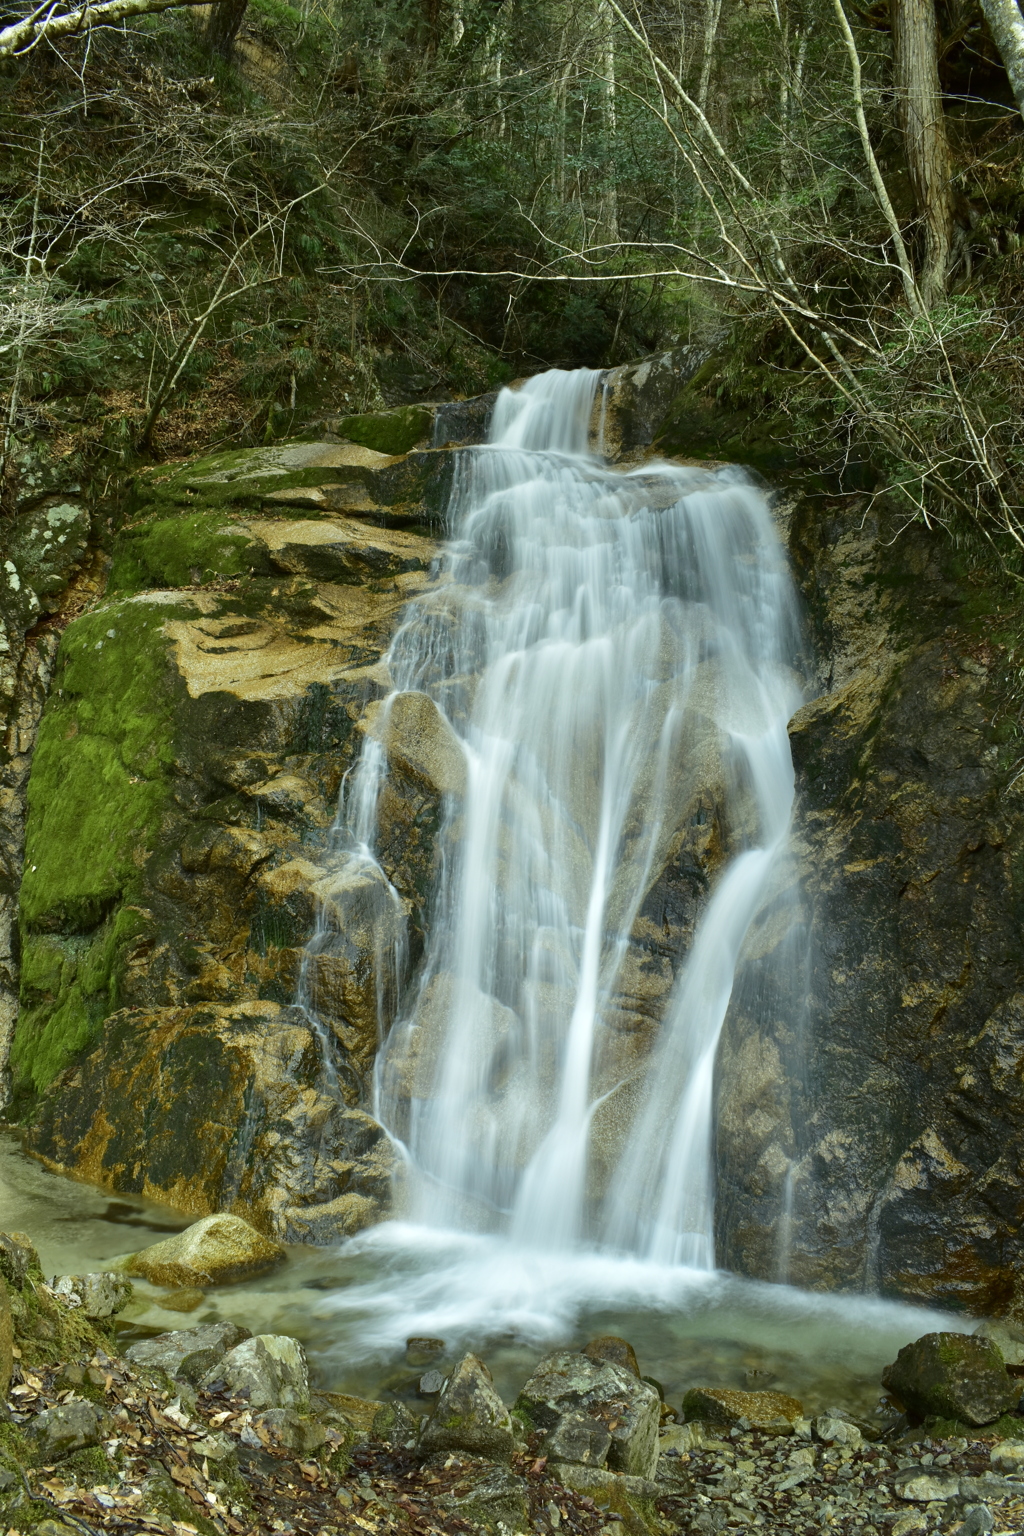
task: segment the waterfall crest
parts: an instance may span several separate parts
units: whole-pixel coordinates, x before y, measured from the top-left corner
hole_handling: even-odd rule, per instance
[[[738,472],[654,464],[612,472],[586,448],[598,374],[552,371],[498,397],[489,444],[460,454],[441,579],[407,610],[388,657],[394,691],[382,710],[437,706],[454,766],[444,804],[438,879],[429,904],[425,955],[377,1057],[375,1114],[408,1151],[413,1218],[434,1226],[504,1232],[518,1242],[553,1249],[598,1243],[663,1262],[713,1267],[712,1084],[716,1048],[744,941],[754,915],[771,899],[787,834],[794,783],[785,724],[800,702],[795,599],[764,496]],[[388,764],[379,739],[369,739],[348,787],[338,832],[367,876],[387,884],[374,862],[374,810]],[[668,943],[655,888],[666,866],[691,869],[694,894],[685,951]],[[662,977],[657,1005],[636,1002],[638,972]]]

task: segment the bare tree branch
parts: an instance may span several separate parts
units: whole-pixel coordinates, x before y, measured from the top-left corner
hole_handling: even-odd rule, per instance
[[[68,10],[57,0],[46,0],[23,18],[0,29],[0,59],[26,53],[43,40],[54,41],[63,37],[90,32],[97,27],[110,25],[132,17],[155,13],[180,6],[208,3],[208,0],[101,0],[95,5],[86,0]]]

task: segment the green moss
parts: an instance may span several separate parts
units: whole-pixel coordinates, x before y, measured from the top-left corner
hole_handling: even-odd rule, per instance
[[[27,1446],[19,1429],[12,1423],[0,1421],[0,1466],[17,1467],[26,1464],[28,1455]]]
[[[79,932],[91,930],[137,880],[140,852],[147,847],[167,801],[169,772],[173,759],[172,722],[176,690],[184,686],[169,664],[163,622],[178,615],[167,608],[125,601],[86,615],[68,628],[62,642],[53,688],[41,721],[28,793],[25,871],[21,892],[21,917],[31,932],[67,926]]]
[[[154,845],[170,797],[174,709],[183,683],[169,663],[163,625],[177,610],[126,600],[84,616],[69,627],[63,639],[52,691],[42,718],[29,786],[25,871],[21,890],[22,1004],[11,1055],[18,1094],[39,1093],[95,1039],[103,1019],[117,1007],[127,953],[147,926],[147,915],[132,904],[145,860]]]
[[[143,1491],[143,1507],[147,1513],[168,1516],[176,1523],[189,1525],[203,1536],[220,1536],[217,1527],[199,1512],[191,1500],[174,1485],[167,1473],[154,1473],[147,1478]]]
[[[53,1521],[58,1518],[53,1506],[36,1499],[29,1499],[23,1488],[12,1490],[5,1495],[0,1495],[0,1519],[5,1530],[15,1532],[18,1536],[33,1530],[45,1520]]]
[[[75,1482],[78,1486],[91,1487],[98,1483],[107,1484],[112,1477],[116,1480],[118,1469],[116,1462],[99,1446],[78,1450],[60,1461],[60,1477],[67,1482]]]
[[[339,433],[354,442],[379,452],[398,456],[409,451],[431,432],[433,421],[432,411],[420,406],[407,406],[384,412],[356,415],[343,418],[338,424]]]
[[[129,527],[120,534],[115,546],[108,590],[130,592],[150,588],[177,588],[245,574],[266,562],[260,559],[261,548],[246,534],[225,525],[224,514],[197,512]]]

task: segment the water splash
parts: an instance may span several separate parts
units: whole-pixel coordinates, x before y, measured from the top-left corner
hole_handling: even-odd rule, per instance
[[[711,1080],[716,1049],[747,927],[769,892],[788,826],[794,781],[784,725],[802,697],[793,665],[798,640],[793,593],[764,498],[740,473],[655,464],[627,473],[612,472],[586,448],[598,374],[550,372],[497,399],[488,445],[459,455],[443,581],[410,607],[387,657],[397,699],[425,693],[448,723],[464,759],[464,785],[444,798],[441,871],[429,910],[427,946],[408,1005],[387,1035],[377,1061],[376,1113],[406,1149],[413,1172],[411,1215],[432,1226],[497,1231],[548,1250],[598,1241],[662,1262],[712,1267]],[[688,957],[663,938],[645,904],[668,859],[711,866],[715,886],[703,912],[695,898]],[[374,815],[387,763],[377,730],[358,764],[339,825],[347,830],[349,858],[376,879]],[[634,1005],[637,969],[677,970],[660,1027]],[[322,920],[310,950],[330,942]]]

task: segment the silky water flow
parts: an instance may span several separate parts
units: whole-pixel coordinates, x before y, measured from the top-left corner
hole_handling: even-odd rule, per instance
[[[428,591],[407,609],[387,659],[394,691],[366,711],[364,746],[345,786],[320,884],[320,912],[301,967],[298,999],[321,1034],[327,1084],[349,1099],[358,1088],[326,1007],[317,1014],[320,966],[373,971],[382,1038],[376,1059],[375,1112],[402,1154],[406,1176],[402,1215],[360,1233],[334,1251],[306,1249],[275,1274],[211,1293],[205,1314],[303,1338],[322,1382],[375,1397],[411,1334],[447,1340],[447,1360],[482,1346],[504,1396],[514,1395],[542,1349],[610,1331],[628,1336],[675,1400],[697,1378],[741,1386],[752,1358],[810,1406],[842,1400],[870,1412],[882,1368],[911,1338],[962,1322],[876,1298],[806,1293],[714,1270],[712,1122],[715,1057],[726,1011],[779,1019],[797,1036],[807,954],[786,843],[794,787],[785,722],[802,700],[794,594],[763,495],[738,473],[658,464],[612,472],[587,447],[597,374],[551,372],[499,397],[489,444],[458,454],[448,545]],[[0,1140],[0,1204],[34,1232],[56,1268],[93,1269],[125,1246],[124,1207],[66,1184]],[[411,969],[405,906],[378,858],[378,810],[386,842],[389,761],[427,767],[442,795],[424,951]],[[793,1169],[779,1176],[779,1279],[796,1196]],[[130,1219],[158,1224],[175,1216],[138,1209]],[[155,1305],[145,1325],[167,1326]]]
[[[786,722],[801,701],[795,598],[764,496],[736,470],[713,472],[661,463],[615,473],[587,449],[597,373],[549,372],[499,396],[487,445],[460,453],[450,511],[451,536],[434,586],[408,609],[387,658],[393,685],[344,792],[334,839],[350,873],[387,888],[393,914],[376,957],[382,1009],[394,1008],[403,964],[401,904],[375,859],[376,805],[388,768],[389,717],[415,694],[417,727],[459,763],[460,784],[445,797],[424,956],[378,1051],[375,1112],[405,1153],[409,1218],[431,1230],[503,1233],[515,1246],[550,1252],[599,1247],[665,1264],[713,1269],[712,1093],[715,1052],[746,933],[777,887],[794,790]],[[669,859],[690,868],[689,903],[672,951],[653,889]],[[315,1013],[308,987],[309,960],[333,941],[323,920],[309,947],[299,999]],[[633,996],[643,971],[661,993],[656,1009]]]

